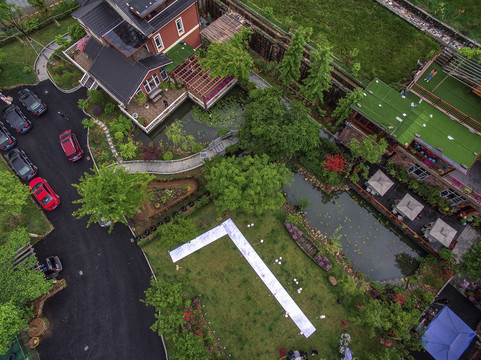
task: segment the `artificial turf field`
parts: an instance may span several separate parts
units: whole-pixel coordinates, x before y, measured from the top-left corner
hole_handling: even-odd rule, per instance
[[[415,137],[426,143],[459,165],[468,168],[475,162],[481,150],[481,137],[471,132],[467,128],[435,108],[424,100],[420,102],[420,98],[410,92],[408,96],[404,96],[379,80],[375,80],[364,91],[365,96],[354,108],[369,119],[380,126],[402,144],[407,147]],[[432,83],[439,73],[428,84]]]
[[[418,79],[417,84],[418,84],[464,113],[481,123],[481,97],[475,95],[469,87],[454,78],[448,76],[441,66],[433,62],[425,71],[423,75]],[[437,70],[437,74],[428,82],[424,80],[426,77],[433,69]]]

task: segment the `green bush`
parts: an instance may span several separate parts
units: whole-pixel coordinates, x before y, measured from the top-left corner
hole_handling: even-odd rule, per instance
[[[104,112],[107,114],[111,114],[114,113],[117,107],[115,103],[110,102],[106,104],[104,108]]]
[[[71,38],[71,42],[74,43],[81,39],[81,38],[85,36],[85,31],[82,26],[78,23],[69,26],[68,28],[68,32]]]
[[[202,145],[198,143],[194,143],[192,146],[192,151],[193,153],[197,153],[200,152],[204,150],[204,147]]]
[[[131,124],[131,120],[122,114],[113,120],[109,126],[111,132],[116,133],[116,132],[120,132],[126,136],[128,134]]]
[[[89,89],[87,93],[93,104],[97,105],[101,104],[104,99],[103,93],[99,90],[97,89]]]
[[[163,160],[168,161],[169,161],[173,159],[173,153],[170,151],[168,151],[163,154]]]
[[[433,302],[435,298],[435,295],[431,293],[427,292],[426,291],[423,295],[423,301],[427,304],[429,304]]]

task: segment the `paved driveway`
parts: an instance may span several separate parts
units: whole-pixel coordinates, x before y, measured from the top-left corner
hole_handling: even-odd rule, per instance
[[[154,322],[153,310],[139,301],[149,284],[150,271],[140,249],[129,241],[131,236],[128,228],[122,225],[116,225],[112,235],[95,223],[86,229],[86,219],[76,220],[71,215],[76,208],[71,201],[79,197],[71,184],[76,183],[81,175],[93,167],[92,161],[87,158],[86,133],[81,123],[84,114],[77,107],[77,99],[86,97],[85,88],[71,94],[62,94],[47,80],[32,88],[49,106],[48,112],[39,118],[34,118],[16,100],[17,90],[5,92],[14,97],[14,101],[33,123],[33,128],[28,134],[16,136],[19,148],[23,149],[39,169],[39,176],[46,178],[52,187],[61,197],[61,206],[46,215],[55,227],[54,231],[35,246],[39,259],[58,254],[65,266],[61,276],[67,280],[69,286],[46,302],[44,312],[50,322],[50,328],[38,347],[42,359],[54,360],[59,359],[79,360],[90,359],[165,359],[160,337],[148,328]],[[76,163],[70,163],[64,155],[58,142],[58,134],[69,128],[75,131],[86,156]],[[71,120],[67,121],[57,119],[56,112],[61,111]]]

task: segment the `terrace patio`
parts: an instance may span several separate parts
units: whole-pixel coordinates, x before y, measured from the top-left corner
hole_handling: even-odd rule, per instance
[[[432,252],[439,252],[444,246],[440,241],[428,241],[424,236],[424,230],[427,225],[435,222],[440,218],[450,226],[457,231],[455,238],[451,243],[449,247],[451,250],[456,244],[456,240],[464,228],[455,216],[447,216],[440,213],[421,197],[411,191],[406,184],[401,183],[387,175],[385,170],[376,165],[371,167],[368,180],[379,170],[383,171],[386,176],[394,183],[384,195],[376,195],[365,190],[369,185],[367,180],[362,179],[356,184],[354,184],[356,189],[363,197],[367,198],[375,206],[382,209],[384,214],[390,218],[395,224],[416,241],[428,250]],[[405,196],[407,193],[424,206],[417,217],[412,220],[406,216],[402,216],[399,212],[394,213],[393,210]]]

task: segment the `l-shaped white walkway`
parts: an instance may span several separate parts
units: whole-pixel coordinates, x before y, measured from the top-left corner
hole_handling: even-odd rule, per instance
[[[301,332],[307,339],[316,329],[266,265],[231,219],[228,219],[220,225],[201,235],[187,243],[175,249],[169,253],[174,263],[226,235],[228,235],[249,263],[277,300],[301,331]]]

